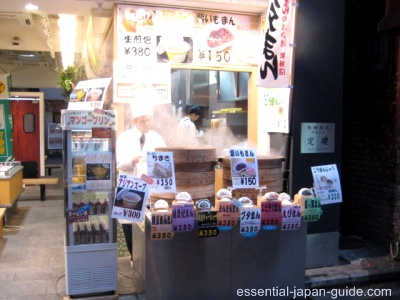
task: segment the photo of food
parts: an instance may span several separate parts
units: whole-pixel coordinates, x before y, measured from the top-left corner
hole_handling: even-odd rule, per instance
[[[110,164],[108,163],[103,164],[97,163],[93,164],[86,164],[86,173],[87,180],[109,180],[110,178]]]
[[[143,207],[144,200],[144,193],[136,190],[126,189],[122,189],[120,186],[117,190],[117,192],[115,200],[115,206],[135,210],[141,211]]]
[[[193,52],[192,37],[183,37],[161,36],[157,36],[157,61],[160,62],[183,63],[191,63],[193,60]]]
[[[84,101],[87,91],[86,87],[85,89],[75,89],[70,95],[70,101],[73,102],[79,102]]]
[[[87,95],[86,102],[95,101],[100,101],[102,100],[104,88],[94,88],[90,89]]]
[[[156,161],[152,167],[150,164],[149,169],[149,175],[154,178],[168,178],[172,176],[172,167],[171,163],[163,164],[163,165],[157,162]]]

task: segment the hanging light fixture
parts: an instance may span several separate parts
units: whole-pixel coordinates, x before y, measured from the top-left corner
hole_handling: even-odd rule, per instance
[[[58,23],[60,30],[59,35],[60,33],[60,44],[62,60],[63,68],[65,69],[69,66],[73,66],[75,57],[75,49],[76,27],[76,16],[74,15],[59,14],[59,18]]]

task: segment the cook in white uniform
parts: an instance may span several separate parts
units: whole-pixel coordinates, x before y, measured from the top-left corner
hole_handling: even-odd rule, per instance
[[[147,162],[146,151],[154,151],[156,147],[165,147],[166,145],[161,135],[152,130],[153,112],[150,106],[143,105],[137,106],[132,106],[132,128],[123,132],[118,136],[116,144],[116,163],[119,174],[123,174],[135,176],[140,178],[142,174],[147,174]],[[132,259],[132,225],[130,221],[118,219],[122,225],[128,250]]]
[[[195,105],[189,105],[185,107],[184,106],[183,111],[186,115],[180,120],[178,127],[178,137],[183,137],[185,138],[181,141],[184,141],[185,145],[191,146],[192,145],[197,145],[198,143],[196,139],[197,133],[197,129],[195,124],[193,123],[199,119],[201,113],[201,109],[199,106]]]

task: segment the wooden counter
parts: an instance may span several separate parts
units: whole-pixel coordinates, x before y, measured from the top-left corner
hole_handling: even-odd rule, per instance
[[[19,196],[23,190],[22,178],[23,178],[23,166],[15,166],[13,172],[11,172],[10,176],[1,176],[0,179],[0,207],[12,207]]]

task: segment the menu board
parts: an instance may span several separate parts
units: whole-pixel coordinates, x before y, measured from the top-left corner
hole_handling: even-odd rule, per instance
[[[261,44],[259,36],[261,26],[260,16],[252,15],[244,15],[222,12],[195,10],[173,9],[154,7],[145,7],[126,5],[117,5],[118,60],[149,64],[156,63],[191,63],[221,65],[249,65],[256,66],[258,62],[255,44]]]

